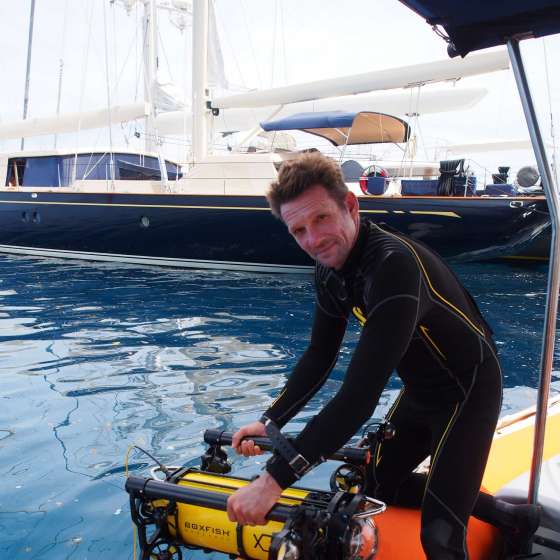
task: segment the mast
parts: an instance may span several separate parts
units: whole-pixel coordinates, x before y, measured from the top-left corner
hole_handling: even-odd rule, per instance
[[[193,64],[192,95],[193,124],[192,131],[192,151],[194,163],[198,163],[206,158],[208,153],[208,111],[207,106],[208,92],[207,88],[208,78],[208,41],[209,27],[208,23],[209,13],[208,0],[193,0],[193,44],[192,48]]]
[[[58,117],[60,114],[61,98],[62,84],[63,72],[64,62],[62,58],[59,61],[59,69],[58,90],[57,99],[56,116]],[[57,144],[58,134],[55,134],[54,139],[54,147],[56,150]]]
[[[168,189],[168,178],[165,160],[161,152],[161,148],[155,120],[157,115],[156,99],[157,81],[158,59],[158,34],[157,11],[157,0],[144,0],[145,28],[144,59],[144,85],[145,99],[149,105],[149,111],[145,120],[145,152],[156,152],[161,175],[161,180],[164,186]]]
[[[545,193],[551,217],[551,227],[552,231],[545,316],[545,327],[542,344],[541,371],[537,402],[531,470],[529,484],[528,503],[537,504],[542,461],[551,377],[555,338],[555,331],[560,285],[560,270],[559,266],[560,250],[560,241],[558,237],[560,198],[548,163],[547,156],[524,66],[518,39],[512,37],[507,44],[513,70],[522,104]]]
[[[24,97],[23,120],[27,119],[29,96],[30,74],[31,60],[32,48],[33,30],[34,18],[35,4],[35,0],[31,0],[30,16],[27,59],[26,73],[25,90]],[[21,145],[20,147],[23,152],[24,149],[25,139],[23,136],[21,139]]]

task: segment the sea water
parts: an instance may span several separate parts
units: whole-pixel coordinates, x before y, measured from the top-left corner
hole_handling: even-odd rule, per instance
[[[197,466],[204,449],[202,434],[208,428],[231,430],[258,418],[278,393],[307,342],[314,299],[312,277],[179,270],[6,256],[0,258],[0,559],[132,559],[133,534],[125,485],[125,456],[130,445],[139,445],[165,464]],[[484,264],[454,265],[455,271],[475,297],[495,333],[504,372],[504,415],[535,403],[544,314],[547,269],[543,266],[516,268],[507,264]],[[338,365],[326,384],[287,429],[296,433],[337,391],[359,332],[357,324],[350,324]],[[233,456],[235,474],[251,476],[262,468],[265,457],[247,459]],[[136,450],[129,455],[128,472],[147,475],[154,462]],[[330,469],[324,464],[307,477],[306,486],[327,487]],[[392,378],[375,414],[379,416],[386,411],[399,388],[399,381]],[[226,558],[221,555],[189,551],[187,558]]]

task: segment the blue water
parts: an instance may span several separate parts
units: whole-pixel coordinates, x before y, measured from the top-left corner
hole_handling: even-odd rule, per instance
[[[132,559],[132,530],[124,484],[124,458],[129,444],[140,444],[164,463],[197,465],[203,449],[201,433],[208,428],[232,429],[258,417],[277,393],[298,356],[305,348],[313,302],[311,277],[255,275],[227,272],[198,272],[0,256],[0,372],[3,380],[0,396],[0,559]],[[546,281],[546,268],[517,268],[495,264],[467,264],[454,269],[474,295],[495,331],[505,377],[504,414],[534,403],[538,376]],[[337,389],[359,328],[353,325],[347,336],[340,363],[320,393],[288,428],[298,430]],[[264,460],[235,458],[235,473],[247,475],[258,472]],[[130,458],[130,471],[144,474],[152,463],[136,452]],[[384,412],[398,388],[398,380],[392,380],[380,403],[378,413]],[[306,485],[324,485],[329,472],[326,464],[311,475]],[[189,558],[225,558],[195,552]]]

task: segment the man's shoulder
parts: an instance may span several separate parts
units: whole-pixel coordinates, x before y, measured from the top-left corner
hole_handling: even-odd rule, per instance
[[[370,223],[368,239],[361,258],[360,267],[366,275],[372,274],[388,266],[393,266],[397,263],[408,264],[412,264],[416,262],[416,256],[415,243],[409,238],[396,230],[385,224],[379,224]]]

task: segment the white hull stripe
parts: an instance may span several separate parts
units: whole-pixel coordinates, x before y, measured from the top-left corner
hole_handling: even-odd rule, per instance
[[[168,208],[191,209],[201,209],[205,210],[209,209],[220,210],[232,210],[271,211],[268,207],[231,206],[212,206],[190,205],[143,204],[106,203],[88,202],[75,202],[53,201],[40,201],[36,200],[28,201],[22,201],[0,200],[0,204],[17,204],[44,205],[73,206],[115,207],[142,208]]]
[[[171,258],[147,256],[89,252],[84,252],[4,245],[0,245],[0,253],[4,253],[45,257],[76,259],[92,261],[103,261],[133,264],[164,266],[172,267],[205,269],[228,270],[255,272],[287,273],[310,274],[314,268],[303,266],[260,263],[249,263],[225,261],[200,260]]]

